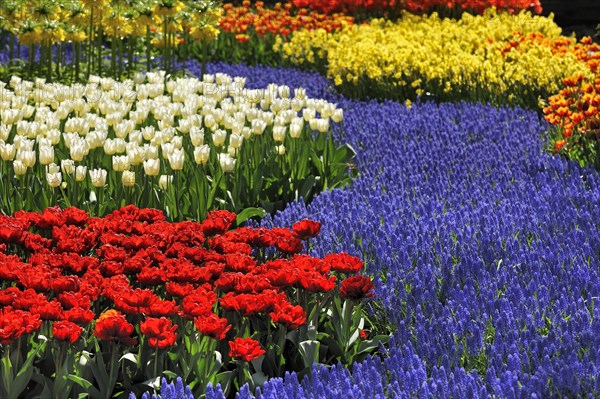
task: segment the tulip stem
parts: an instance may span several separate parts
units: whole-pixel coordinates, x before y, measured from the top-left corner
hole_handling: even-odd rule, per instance
[[[110,366],[109,375],[109,384],[108,388],[105,393],[106,394],[105,399],[111,399],[116,380],[115,373],[116,369],[115,364],[118,361],[117,346],[114,342],[110,342],[111,350]]]
[[[158,367],[158,347],[155,348],[154,359],[153,376],[153,378],[157,377]]]

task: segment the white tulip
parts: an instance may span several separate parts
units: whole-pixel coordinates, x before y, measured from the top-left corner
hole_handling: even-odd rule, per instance
[[[135,126],[135,122],[131,120],[125,120],[118,123],[114,126],[115,135],[119,138],[123,138],[127,137],[129,133],[133,130]]]
[[[226,131],[225,131],[221,129],[217,129],[212,135],[213,144],[217,147],[221,147],[225,142],[227,135]]]
[[[183,137],[181,136],[174,136],[171,142],[175,148],[176,149],[182,149],[183,145]]]
[[[74,172],[75,174],[75,163],[73,160],[69,159],[63,159],[65,160],[61,160],[61,168],[62,172],[66,175],[73,175]]]
[[[126,158],[129,165],[138,165],[142,164],[145,159],[147,159],[146,155],[146,151],[144,147],[135,146],[130,148],[127,152]]]
[[[87,143],[89,149],[102,148],[105,141],[102,136],[95,131],[92,131],[85,136],[85,140]]]
[[[152,126],[146,126],[141,129],[142,135],[144,139],[144,140],[151,141],[154,137],[156,133],[156,131],[154,127]]]
[[[204,130],[205,129],[194,126],[190,129],[189,133],[191,141],[193,146],[196,147],[200,146],[204,144]]]
[[[286,132],[286,127],[284,126],[274,126],[273,129],[273,139],[277,142],[282,142],[285,140]]]
[[[210,151],[210,147],[207,145],[202,145],[200,146],[196,146],[194,149],[194,158],[196,163],[202,165],[207,163],[209,159]]]
[[[230,173],[234,171],[236,162],[236,159],[232,158],[229,154],[219,154],[219,162],[222,170],[226,173]]]
[[[305,121],[309,122],[314,119],[315,119],[316,115],[316,110],[312,108],[306,108],[302,110],[303,117]]]
[[[237,149],[241,147],[243,140],[243,136],[236,134],[231,134],[229,138],[229,146],[235,149]]]
[[[117,172],[120,172],[128,170],[130,166],[129,159],[130,158],[126,155],[122,156],[113,156],[112,158],[112,162],[113,170]]]
[[[104,169],[98,168],[100,169],[95,169],[89,170],[89,174],[92,185],[97,188],[104,187],[106,183],[107,173],[108,172]]]
[[[141,145],[143,141],[142,133],[138,130],[134,130],[129,133],[129,142],[131,143],[135,143],[139,145]]]
[[[160,166],[160,159],[148,159],[143,162],[144,170],[146,175],[149,176],[156,176],[159,174]]]
[[[211,114],[207,114],[204,118],[204,125],[208,128],[212,130],[217,124],[217,123],[214,116]]]
[[[61,171],[60,167],[56,164],[55,163],[51,163],[46,166],[46,172],[49,173],[57,173]]]
[[[21,176],[26,174],[27,170],[27,166],[26,166],[19,160],[15,160],[13,163],[13,168],[16,176]]]
[[[329,119],[327,118],[321,118],[317,119],[317,130],[322,133],[326,133],[329,129]]]
[[[16,150],[15,146],[12,144],[0,144],[0,157],[1,157],[3,161],[11,161],[13,160],[15,156]]]
[[[115,138],[117,139],[114,139],[115,147],[115,151],[117,154],[121,154],[125,152],[126,150],[126,146],[127,142],[123,139],[119,138]]]
[[[276,151],[278,155],[284,155],[286,151],[286,149],[284,145],[280,145],[276,146]]]
[[[61,138],[61,134],[59,130],[57,129],[52,129],[50,130],[49,130],[46,136],[46,137],[51,143],[51,145],[58,145],[58,142],[59,144]]]
[[[289,129],[290,137],[295,138],[299,138],[301,135],[303,126],[295,123],[291,123]]]
[[[184,152],[181,150],[174,150],[168,157],[169,162],[171,169],[175,171],[182,170],[184,165],[184,159],[185,161]]]
[[[12,127],[11,125],[6,125],[2,123],[0,123],[0,140],[5,141],[7,140]]]
[[[267,126],[266,122],[265,122],[261,119],[255,119],[251,121],[252,131],[255,135],[262,135]]]
[[[70,150],[70,158],[78,162],[83,160],[84,156],[86,156],[89,150],[89,144],[84,140],[76,140],[78,141],[72,143]]]
[[[143,148],[144,150],[144,160],[149,159],[157,159],[159,156],[159,151],[158,147],[147,144],[145,144]]]
[[[54,162],[54,147],[50,146],[40,146],[39,149],[39,158],[40,164],[45,165],[47,165],[53,162]]]
[[[158,184],[160,189],[164,191],[166,191],[173,181],[173,176],[171,175],[162,175],[159,177],[159,181]]]
[[[340,123],[343,119],[344,115],[343,113],[343,109],[339,108],[337,108],[334,112],[332,116],[332,120],[336,123]]]
[[[161,148],[163,159],[168,159],[169,155],[172,154],[175,149],[175,147],[173,143],[168,142],[166,143],[161,144]]]
[[[55,188],[61,185],[62,181],[62,176],[60,172],[55,172],[57,173],[46,173],[46,179],[48,184],[51,188]]]
[[[17,159],[21,161],[26,167],[32,167],[35,165],[36,161],[36,155],[34,151],[31,151],[28,150],[24,151],[19,151],[16,155]]]
[[[191,122],[189,120],[185,119],[181,119],[180,121],[179,119],[177,130],[178,130],[182,133],[186,134],[189,133],[192,126]]]
[[[146,75],[142,72],[136,72],[134,75],[133,80],[136,85],[140,85],[143,84],[146,78]]]
[[[135,172],[126,170],[122,172],[122,183],[124,187],[133,187],[135,184],[136,180],[135,176]]]
[[[116,144],[113,139],[108,139],[104,142],[103,146],[103,149],[105,154],[111,156],[109,155],[114,155],[116,152]]]
[[[84,180],[85,180],[87,173],[87,167],[83,165],[80,165],[76,167],[75,172],[75,179],[77,182],[81,182]]]
[[[305,89],[300,87],[301,88],[295,88],[294,91],[294,97],[302,100],[306,99],[306,91]]]
[[[303,99],[295,98],[291,100],[291,108],[296,112],[298,112],[303,108],[305,103]]]

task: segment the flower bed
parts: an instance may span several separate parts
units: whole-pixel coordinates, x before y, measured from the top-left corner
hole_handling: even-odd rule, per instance
[[[281,63],[281,58],[271,50],[277,36],[286,38],[293,32],[300,30],[310,30],[323,29],[328,32],[339,30],[342,26],[355,23],[353,17],[341,14],[328,15],[305,9],[295,10],[290,3],[278,3],[271,7],[265,7],[264,2],[258,1],[253,4],[249,1],[244,1],[241,6],[235,6],[230,2],[223,6],[224,13],[219,25],[223,31],[216,41],[214,47],[208,55],[211,59],[224,60],[231,63],[243,62],[248,64],[276,65]]]
[[[562,79],[574,73],[590,74],[588,69],[573,52],[554,53],[548,45],[532,41],[516,49],[519,38],[530,34],[556,41],[561,40],[573,44],[574,40],[560,36],[561,30],[551,19],[526,13],[515,15],[488,10],[481,16],[463,15],[460,20],[442,19],[436,14],[421,16],[406,14],[396,22],[373,20],[368,24],[349,27],[339,32],[328,33],[324,31],[310,32],[303,31],[295,32],[288,41],[278,40],[274,48],[286,59],[294,64],[315,67],[332,79],[340,92],[351,97],[388,98],[402,100],[420,97],[444,101],[466,100],[525,106],[537,109],[540,96],[543,100],[560,89]]]
[[[343,119],[343,110],[324,100],[308,98],[304,89],[270,85],[265,89],[245,89],[245,78],[233,78],[225,74],[205,75],[203,80],[192,78],[165,79],[165,72],[151,72],[123,82],[95,77],[87,85],[77,84],[70,86],[46,83],[43,79],[32,82],[13,77],[8,86],[0,85],[0,95],[7,105],[0,112],[0,168],[3,194],[0,209],[7,213],[22,209],[40,210],[56,204],[82,207],[101,215],[126,203],[133,203],[141,207],[156,207],[167,211],[170,218],[180,221],[193,214],[199,221],[207,211],[218,207],[238,211],[251,207],[260,207],[270,212],[283,208],[287,202],[300,198],[310,201],[321,190],[347,184],[353,172],[348,168],[355,151],[350,147],[338,144],[333,135],[334,125]]]
[[[291,229],[231,228],[237,216],[229,211],[213,211],[201,224],[193,222],[168,223],[160,210],[139,209],[131,205],[102,218],[92,218],[77,208],[48,208],[42,213],[18,212],[12,217],[0,216],[0,343],[2,347],[1,371],[3,378],[0,394],[9,399],[33,395],[42,388],[56,395],[77,396],[83,389],[93,397],[106,398],[124,392],[140,392],[154,387],[152,382],[163,374],[180,375],[194,387],[195,396],[203,395],[207,383],[221,383],[226,393],[245,384],[258,385],[270,377],[282,376],[285,371],[307,372],[313,363],[341,362],[347,364],[363,358],[387,340],[387,336],[369,336],[362,329],[372,329],[364,322],[360,301],[373,296],[371,278],[355,274],[363,268],[362,260],[344,253],[331,254],[321,259],[301,253],[308,240],[317,236],[321,226],[318,222],[304,220],[294,224]]]
[[[451,13],[465,11],[473,12],[482,14],[485,10],[493,7],[500,10],[513,12],[523,10],[531,10],[540,15],[542,8],[539,0],[487,0],[483,1],[479,0],[410,0],[406,1],[388,0],[332,0],[328,1],[308,0],[293,0],[293,4],[298,7],[306,7],[326,13],[336,12],[355,13],[372,17],[385,15],[392,16],[398,15],[402,10],[406,10],[412,13],[426,13],[434,11],[440,11],[444,13]]]

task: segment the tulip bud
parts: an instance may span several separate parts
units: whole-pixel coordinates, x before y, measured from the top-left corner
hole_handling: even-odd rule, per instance
[[[309,122],[314,119],[315,119],[316,115],[316,110],[312,108],[306,108],[302,110],[304,120]]]
[[[284,145],[280,145],[276,146],[276,151],[278,155],[284,155],[286,151],[286,149]]]

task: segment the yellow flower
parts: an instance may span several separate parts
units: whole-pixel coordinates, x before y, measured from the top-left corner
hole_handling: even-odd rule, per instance
[[[80,0],[81,2],[86,8],[91,9],[103,8],[109,5],[110,4],[110,0]]]
[[[185,8],[185,4],[181,1],[167,0],[161,0],[154,6],[153,10],[155,14],[161,17],[172,17],[174,16]]]
[[[450,98],[487,93],[483,101],[505,101],[509,94],[541,93],[556,90],[564,77],[577,73],[590,74],[583,63],[578,61],[572,51],[560,52],[555,47],[575,45],[561,35],[561,30],[551,18],[538,16],[525,12],[514,15],[489,10],[483,15],[476,16],[465,14],[460,20],[442,19],[435,13],[429,16],[419,16],[406,13],[397,22],[375,19],[368,24],[346,26],[340,31],[330,33],[323,31],[295,31],[287,41],[277,40],[273,48],[285,59],[295,63],[315,63],[317,58],[326,60],[327,75],[343,90],[346,86],[354,93],[350,85],[357,85],[364,91],[380,90],[388,95],[401,97],[402,93],[422,95],[427,91]]]
[[[19,42],[23,45],[27,45],[40,44],[42,40],[42,34],[41,30],[36,28],[36,29],[28,31],[23,32],[18,34],[18,38]]]
[[[196,41],[212,41],[216,39],[220,32],[216,27],[212,26],[208,26],[204,27],[193,27],[190,32],[190,36]]]

